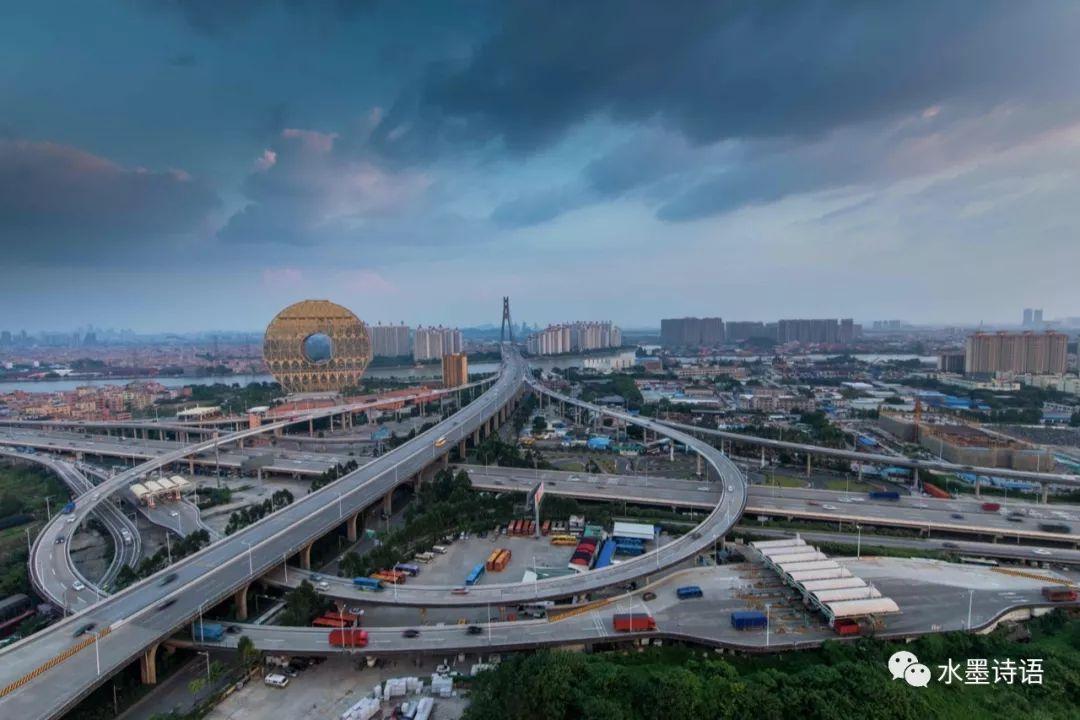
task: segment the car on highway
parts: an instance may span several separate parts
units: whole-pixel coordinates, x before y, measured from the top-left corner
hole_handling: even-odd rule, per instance
[[[225,632],[228,634],[236,634],[240,632],[240,628],[236,625],[230,625],[226,627]]]
[[[1006,517],[1007,520],[1011,522],[1023,522],[1025,516],[1021,513],[1013,511],[1009,513]]]
[[[75,580],[72,585],[72,588],[77,591],[81,591],[81,590],[85,589],[85,585],[79,580]]]
[[[96,626],[96,623],[88,623],[81,626],[77,629],[73,635],[73,637],[79,637],[93,631]]]
[[[314,583],[318,583],[323,580],[323,578],[320,574],[314,573],[310,575],[310,580]]]
[[[402,632],[402,636],[406,638],[415,638],[420,635],[420,631],[416,629],[407,629]]]
[[[478,635],[483,633],[483,628],[477,625],[469,625],[466,632],[470,635]]]
[[[642,596],[643,601],[650,601],[656,599],[657,596],[655,592],[649,591],[645,591]]]
[[[1052,551],[1044,548],[1035,548],[1031,551],[1034,553],[1043,556],[1052,555]]]
[[[62,544],[66,541],[65,540],[64,536],[60,536],[56,538],[55,543],[56,544]]]
[[[179,513],[176,511],[172,511],[168,514],[171,515],[169,516],[174,518],[179,516]]]
[[[829,504],[824,504],[823,503],[822,508],[826,510],[833,511],[837,510],[837,507],[833,505]]]
[[[456,587],[451,590],[451,594],[458,595],[466,595],[470,592],[468,587]]]
[[[176,600],[175,598],[171,598],[158,605],[156,609],[157,611],[161,611],[165,610],[175,604]]]
[[[953,542],[945,542],[941,545],[946,548],[958,548],[959,546],[957,543]]]
[[[315,587],[319,590],[324,592],[329,591],[330,587],[329,583],[325,581],[317,583]]]
[[[434,446],[437,448],[441,448],[447,444],[447,440],[446,436],[441,436],[435,441]]]
[[[950,518],[954,519],[959,520],[964,518],[964,515],[960,513],[956,512],[950,514]]]
[[[160,581],[159,586],[164,586],[169,584],[177,579],[177,573],[173,572],[167,575]]]
[[[70,515],[66,517],[66,522],[70,524],[76,522],[76,518],[74,515]]]

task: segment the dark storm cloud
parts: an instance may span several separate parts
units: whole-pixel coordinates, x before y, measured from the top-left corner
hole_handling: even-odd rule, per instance
[[[659,121],[700,145],[728,138],[816,135],[842,125],[890,117],[947,100],[976,110],[1076,85],[1075,63],[1079,5],[1062,2],[1027,4],[987,0],[900,3],[848,2],[761,3],[700,1],[671,5],[649,1],[608,0],[588,3],[514,3],[502,23],[463,66],[437,65],[418,88],[404,94],[377,138],[385,148],[415,150],[448,138],[501,141],[513,151],[528,152],[552,143],[581,121],[599,114],[617,122]]]
[[[94,259],[109,262],[116,252],[166,243],[201,231],[220,203],[216,194],[179,171],[162,172],[123,167],[103,158],[64,145],[0,139],[0,223],[5,235],[4,251],[9,259],[43,262]]]
[[[318,12],[332,19],[350,19],[357,13],[371,8],[378,4],[377,0],[158,0],[159,6],[182,17],[194,29],[205,34],[216,35],[248,24],[260,13],[280,7],[294,13]]]

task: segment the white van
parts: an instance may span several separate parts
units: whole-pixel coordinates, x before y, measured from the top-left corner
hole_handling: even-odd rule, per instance
[[[280,674],[269,674],[264,677],[264,684],[275,687],[284,688],[289,684],[289,678]]]

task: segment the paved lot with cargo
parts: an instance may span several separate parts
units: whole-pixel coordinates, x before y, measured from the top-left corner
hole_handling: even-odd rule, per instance
[[[371,691],[375,684],[390,678],[418,675],[428,685],[437,662],[430,660],[417,665],[404,661],[391,661],[380,667],[358,669],[356,661],[342,656],[333,656],[320,665],[311,667],[292,678],[286,688],[276,688],[265,685],[259,677],[228,697],[206,716],[211,720],[262,720],[267,717],[281,720],[316,720],[337,719],[351,706]],[[461,716],[467,703],[462,697],[455,697],[447,699],[437,698],[432,717],[438,720],[453,720]],[[389,718],[393,704],[383,703],[382,717]],[[465,663],[455,664],[455,668],[468,670]],[[466,662],[475,662],[475,656]]]

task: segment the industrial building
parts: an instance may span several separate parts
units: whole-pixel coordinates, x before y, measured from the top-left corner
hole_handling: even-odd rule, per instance
[[[1025,442],[1002,435],[989,433],[977,427],[961,424],[948,424],[917,422],[912,414],[882,412],[877,422],[882,428],[903,441],[917,443],[946,461],[962,465],[1006,468],[1016,470],[1049,472],[1054,468],[1055,460],[1052,453]]]

